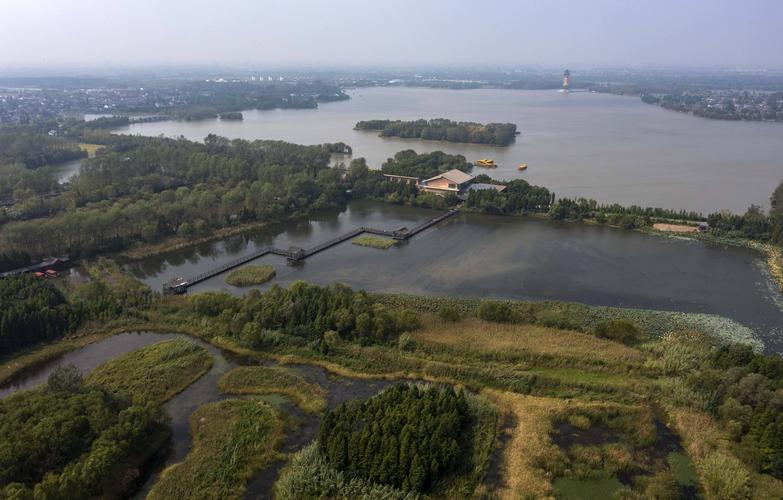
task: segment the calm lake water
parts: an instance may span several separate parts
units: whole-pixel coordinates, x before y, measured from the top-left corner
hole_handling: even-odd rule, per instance
[[[783,329],[783,304],[758,254],[748,250],[653,236],[617,229],[526,218],[460,214],[387,251],[344,243],[313,256],[297,267],[288,266],[280,256],[265,256],[253,262],[275,265],[277,277],[264,287],[303,280],[324,285],[335,282],[373,291],[477,297],[574,301],[588,304],[720,314],[754,329],[770,349],[783,351],[780,333]],[[131,264],[130,271],[158,291],[164,282],[175,276],[190,277],[268,245],[286,249],[290,245],[309,247],[360,226],[393,229],[404,225],[410,227],[440,212],[369,202],[356,202],[343,211],[283,225],[273,225],[256,232],[190,248]],[[225,273],[195,286],[190,291],[222,290],[239,295],[247,291],[225,284]]]
[[[58,164],[50,167],[54,175],[59,183],[63,183],[67,182],[75,175],[79,172],[83,159],[78,159]]]
[[[349,101],[322,104],[315,110],[244,111],[244,121],[152,122],[120,128],[116,132],[149,135],[181,136],[200,141],[211,132],[232,138],[277,139],[304,144],[344,141],[354,147],[354,157],[363,156],[376,168],[397,151],[410,148],[422,152],[438,150],[462,154],[472,161],[484,157],[494,158],[501,166],[487,173],[501,179],[522,178],[555,191],[558,196],[583,196],[606,202],[698,210],[706,213],[723,209],[742,212],[752,203],[767,207],[770,193],[783,178],[783,124],[707,120],[644,104],[638,98],[580,92],[562,94],[556,91],[475,90],[441,90],[396,88],[358,88]],[[426,141],[378,138],[376,133],[353,131],[356,121],[370,119],[409,119],[442,117],[457,120],[516,123],[522,133],[513,145],[505,148]],[[521,162],[529,163],[529,170],[520,174],[515,168]]]

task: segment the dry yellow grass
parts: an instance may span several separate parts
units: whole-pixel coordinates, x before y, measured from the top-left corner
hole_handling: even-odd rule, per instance
[[[496,497],[505,499],[530,498],[554,498],[551,475],[538,466],[548,456],[557,455],[558,450],[549,437],[552,426],[552,417],[564,409],[571,403],[567,400],[529,396],[486,389],[481,394],[512,418],[515,424],[514,428],[506,431],[508,442],[503,450],[501,469],[503,481],[493,493]]]
[[[698,226],[678,224],[654,223],[653,225],[653,229],[660,231],[678,233],[692,233],[698,230]]]
[[[526,324],[516,325],[492,323],[476,319],[470,318],[454,323],[449,323],[425,317],[424,327],[413,334],[414,339],[418,341],[451,346],[478,351],[488,351],[523,350],[550,355],[583,358],[611,363],[624,362],[642,362],[643,356],[637,349],[582,333]]]
[[[90,158],[94,157],[96,154],[98,149],[105,147],[103,145],[97,144],[83,143],[78,144],[79,148],[86,152]]]

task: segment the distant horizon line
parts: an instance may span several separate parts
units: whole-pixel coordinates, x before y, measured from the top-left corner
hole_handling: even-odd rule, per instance
[[[753,64],[742,65],[732,64],[690,64],[668,63],[653,64],[585,63],[430,63],[403,64],[389,63],[345,64],[254,62],[167,63],[161,62],[137,63],[63,63],[51,64],[5,63],[0,62],[0,70],[21,70],[44,71],[70,69],[89,70],[105,72],[110,70],[127,69],[137,70],[152,69],[190,70],[195,69],[227,69],[249,71],[273,69],[335,71],[342,70],[404,70],[408,71],[425,70],[501,70],[526,69],[561,70],[565,68],[580,71],[611,70],[646,70],[739,71],[783,71],[783,63],[776,66]]]
[[[461,63],[449,64],[444,63],[430,64],[347,64],[335,65],[304,63],[181,63],[174,64],[158,63],[126,63],[113,65],[99,64],[60,64],[52,65],[0,64],[0,78],[24,77],[28,78],[65,77],[125,76],[121,73],[132,73],[153,72],[165,74],[205,72],[234,72],[249,75],[270,71],[300,73],[423,72],[453,71],[472,72],[502,72],[513,71],[518,72],[533,71],[554,73],[568,69],[574,72],[618,71],[659,72],[675,71],[689,73],[749,73],[783,75],[783,66],[767,66],[652,64],[623,65],[617,64],[484,64]]]

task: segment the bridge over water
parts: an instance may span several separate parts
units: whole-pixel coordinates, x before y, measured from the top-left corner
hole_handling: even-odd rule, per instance
[[[393,230],[386,230],[362,226],[308,249],[294,247],[284,250],[272,247],[264,247],[250,254],[209,270],[198,275],[187,279],[177,278],[171,280],[164,285],[164,293],[178,294],[185,293],[189,287],[197,284],[232,269],[269,254],[279,255],[287,258],[289,262],[298,262],[327,249],[354,238],[363,233],[385,236],[400,241],[408,240],[419,233],[458,213],[459,207],[447,211],[441,215],[423,222],[410,229],[404,228]]]

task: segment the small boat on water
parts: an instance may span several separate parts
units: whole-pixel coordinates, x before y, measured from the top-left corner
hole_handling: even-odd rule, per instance
[[[527,169],[528,168],[528,164],[526,163],[522,163],[518,166],[518,170],[521,171],[523,171]]]
[[[480,159],[475,162],[476,167],[477,166],[487,168],[495,168],[498,166],[497,165],[494,160],[490,159]]]

